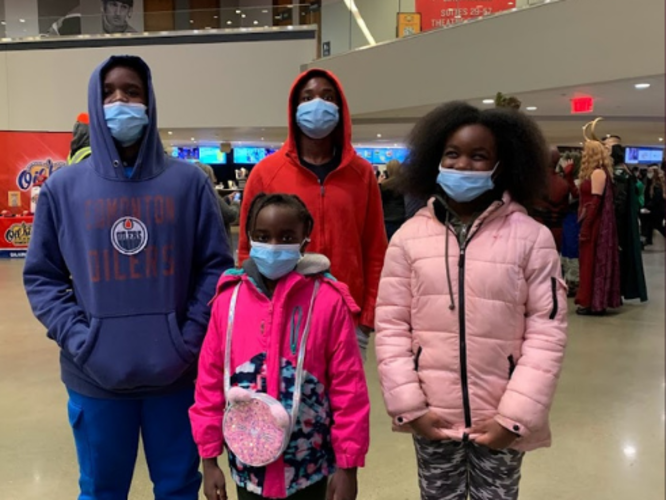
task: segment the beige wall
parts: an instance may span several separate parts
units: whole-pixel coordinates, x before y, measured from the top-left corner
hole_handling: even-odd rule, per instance
[[[633,0],[629,3],[616,0],[564,0],[448,29],[440,30],[319,61],[317,65],[335,72],[343,81],[353,111],[357,116],[415,107],[432,105],[453,99],[468,99],[492,96],[499,90],[509,94],[653,75],[664,74],[664,28],[665,6],[663,0]]]
[[[152,68],[157,96],[160,128],[258,127],[285,126],[286,100],[292,81],[298,75],[302,63],[314,60],[316,40],[302,40],[180,45],[155,45],[136,47],[35,50],[0,52],[0,128],[7,130],[69,131],[77,114],[87,108],[87,85],[92,70],[110,55],[130,53],[143,57]]]

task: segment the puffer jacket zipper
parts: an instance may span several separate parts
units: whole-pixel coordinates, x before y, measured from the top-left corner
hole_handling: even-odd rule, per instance
[[[469,395],[467,363],[466,329],[465,310],[465,268],[466,248],[469,241],[467,238],[467,226],[463,226],[460,249],[459,266],[459,305],[458,309],[459,317],[459,353],[464,417],[465,421],[465,427],[469,429],[472,425],[471,410]]]
[[[459,320],[459,347],[460,369],[462,389],[463,409],[466,428],[470,428],[472,424],[471,407],[469,393],[467,363],[466,321],[465,316],[465,272],[466,250],[473,237],[479,232],[488,216],[503,204],[501,201],[485,214],[487,216],[480,220],[474,231],[467,234],[467,225],[463,226],[460,242],[459,273],[459,304],[458,308]]]

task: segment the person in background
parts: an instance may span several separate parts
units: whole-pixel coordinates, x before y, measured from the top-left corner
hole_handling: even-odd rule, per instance
[[[608,308],[619,308],[622,304],[621,295],[619,249],[613,193],[613,172],[610,155],[605,147],[596,140],[586,140],[584,147],[581,167],[579,176],[580,184],[580,196],[579,219],[581,224],[579,250],[580,248],[580,282],[575,301],[579,308],[575,311],[580,315],[603,315]]]
[[[384,216],[385,227],[388,240],[390,240],[395,233],[405,221],[405,202],[404,195],[399,192],[399,176],[401,165],[399,161],[395,160],[391,160],[386,166],[386,173],[382,173],[379,179]]]
[[[222,216],[227,236],[230,242],[232,238],[231,225],[238,221],[240,210],[240,203],[233,195],[225,197],[221,197],[216,192],[216,195]],[[200,162],[194,162],[206,175],[210,180],[214,188],[218,182],[213,169],[211,166]]]
[[[233,265],[215,195],[206,176],[194,166],[165,156],[159,137],[156,104],[150,70],[144,61],[134,56],[113,56],[99,66],[91,76],[88,94],[92,155],[81,163],[56,171],[47,181],[40,194],[24,270],[24,284],[32,309],[60,350],[61,377],[68,391],[68,415],[74,436],[80,471],[80,500],[126,500],[133,477],[140,437],[157,500],[197,500],[200,487],[199,459],[187,412],[194,402],[196,364],[210,315],[209,303],[220,275]]]
[[[245,260],[241,271],[229,271],[219,282],[210,324],[200,359],[195,403],[190,413],[195,438],[204,461],[204,492],[208,500],[227,500],[226,479],[217,461],[230,437],[224,435],[223,422],[229,395],[240,388],[271,396],[291,410],[298,390],[303,394],[297,419],[290,428],[289,443],[282,455],[264,467],[252,467],[240,462],[230,447],[228,452],[231,471],[238,488],[238,499],[289,498],[295,500],[354,500],[357,495],[357,467],[363,467],[369,444],[369,421],[370,405],[365,376],[356,338],[352,312],[359,311],[346,286],[327,275],[330,263],[326,257],[305,252],[314,222],[303,202],[294,195],[260,194],[252,201],[245,227],[251,242],[251,257]],[[304,370],[303,385],[295,387],[300,369]],[[229,387],[225,390],[225,372],[230,374]],[[225,355],[230,355],[229,367],[225,365]],[[230,339],[231,353],[226,351]],[[306,357],[300,358],[302,348]]]
[[[80,162],[91,155],[89,121],[89,117],[87,113],[81,113],[78,116],[73,129],[73,137],[70,146],[70,152],[67,159],[67,164],[70,165]]]
[[[579,285],[580,280],[579,259],[579,243],[580,225],[578,221],[579,197],[579,191],[576,179],[578,170],[575,163],[580,162],[580,156],[576,156],[574,160],[569,153],[564,161],[563,170],[564,178],[568,184],[569,190],[569,204],[563,223],[561,255],[564,277],[568,290],[568,297],[572,298],[576,295]]]
[[[634,166],[631,171],[636,180],[636,185],[638,196],[639,207],[643,208],[645,201],[645,182],[644,174],[638,166]]]
[[[619,135],[613,134],[607,134],[604,138],[602,142],[602,143],[606,148],[609,154],[611,153],[612,149],[613,146],[622,144],[622,139]]]
[[[517,500],[524,452],[550,445],[548,416],[562,365],[567,335],[567,300],[559,258],[551,232],[528,215],[526,208],[545,190],[548,150],[538,126],[530,118],[512,109],[479,110],[466,103],[456,102],[440,106],[418,122],[410,136],[410,154],[403,182],[407,191],[419,198],[430,197],[430,203],[396,233],[388,248],[378,296],[376,349],[383,397],[396,429],[414,434],[422,500],[459,500],[474,499]]]
[[[535,219],[550,229],[555,241],[559,253],[562,247],[563,229],[563,222],[568,210],[570,195],[570,188],[568,183],[557,171],[561,156],[557,147],[553,146],[550,150],[550,168],[547,180],[548,185],[547,190],[547,194],[535,203],[533,211],[533,215]]]
[[[102,18],[102,22],[103,32],[108,34],[119,33],[135,33],[136,31],[129,23],[133,14],[134,0],[101,0]]]
[[[645,192],[645,205],[641,212],[642,235],[644,240],[644,245],[649,246],[653,244],[653,234],[655,229],[666,238],[666,229],[664,226],[666,185],[665,187],[664,174],[658,165],[652,165],[648,168],[647,175],[647,184]]]
[[[252,199],[261,192],[269,194],[278,192],[294,194],[303,200],[313,216],[315,223],[310,245],[311,251],[325,255],[331,260],[331,274],[348,286],[361,311],[357,319],[359,344],[364,355],[373,326],[377,289],[387,244],[380,192],[372,166],[358,155],[351,144],[352,130],[351,116],[341,84],[333,74],[324,70],[314,69],[301,74],[294,83],[289,100],[289,136],[283,147],[276,153],[263,160],[253,168],[246,185],[242,205],[239,250],[239,262],[243,262],[249,257],[250,243],[244,226]]]
[[[639,197],[638,180],[625,163],[625,149],[620,143],[612,146],[611,150],[614,172],[613,177],[615,213],[616,219],[620,257],[621,291],[622,297],[626,300],[640,299],[641,303],[647,301],[648,297],[641,252],[641,237],[639,223],[640,206]]]

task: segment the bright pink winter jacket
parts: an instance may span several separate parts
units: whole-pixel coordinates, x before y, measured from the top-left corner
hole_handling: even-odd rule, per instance
[[[453,440],[475,439],[477,435],[467,434],[472,426],[493,418],[503,426],[520,436],[512,448],[524,451],[551,445],[548,417],[564,355],[567,325],[567,298],[554,241],[550,231],[527,215],[525,209],[505,194],[502,201],[495,202],[474,223],[461,250],[455,232],[439,221],[446,210],[440,201],[433,200],[395,234],[388,250],[379,290],[376,324],[376,346],[381,384],[387,408],[397,430],[408,430],[407,424],[431,410],[438,413],[451,427],[445,432]]]
[[[219,281],[208,332],[201,351],[195,401],[190,413],[194,437],[202,458],[218,458],[224,451],[222,424],[225,409],[224,386],[224,357],[229,304],[235,286],[242,281],[237,301],[231,361],[232,385],[266,393],[279,400],[290,411],[294,388],[298,344],[304,327],[315,281],[321,281],[313,312],[305,359],[305,370],[300,413],[288,448],[278,461],[263,468],[246,467],[229,452],[230,466],[234,480],[239,486],[259,495],[272,498],[284,498],[331,475],[336,469],[362,467],[369,447],[369,397],[352,315],[360,312],[346,286],[321,273],[331,267],[326,257],[307,255],[296,270],[280,280],[271,300],[259,289],[256,267],[250,259],[244,265],[244,270],[228,271]]]

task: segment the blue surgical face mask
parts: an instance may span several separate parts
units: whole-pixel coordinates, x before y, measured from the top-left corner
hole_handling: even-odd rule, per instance
[[[293,271],[301,258],[301,244],[279,245],[274,245],[251,241],[251,247],[250,256],[256,264],[260,273],[267,278],[271,280],[276,280],[284,276]]]
[[[337,105],[331,102],[326,101],[320,98],[317,98],[310,101],[302,103],[297,107],[296,120],[298,125],[304,134],[313,139],[322,139],[330,135],[339,123],[339,110]]]
[[[499,164],[498,161],[493,170],[480,172],[478,171],[463,171],[440,166],[440,172],[437,178],[437,181],[447,195],[456,202],[463,203],[469,202],[474,200],[485,193],[494,189],[495,185],[492,178]]]
[[[131,146],[140,140],[149,121],[147,114],[147,109],[145,105],[138,103],[127,103],[118,102],[104,105],[105,120],[113,138],[123,147]]]

